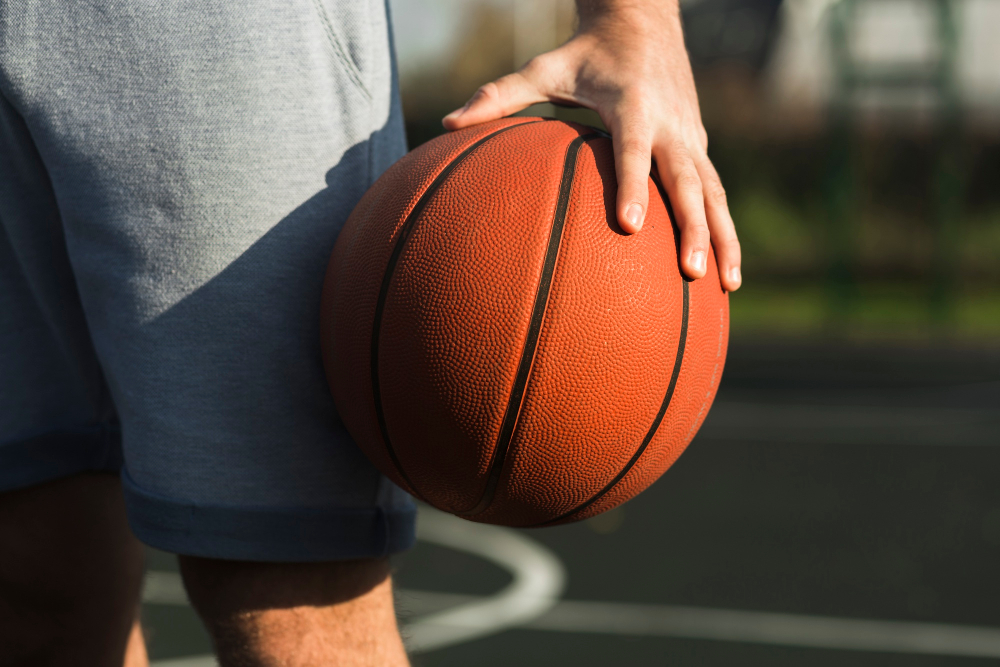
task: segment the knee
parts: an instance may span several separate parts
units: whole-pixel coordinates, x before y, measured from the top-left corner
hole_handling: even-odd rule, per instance
[[[305,564],[252,563],[181,557],[181,570],[190,598],[212,637],[221,664],[281,664],[289,666],[331,664],[402,666],[408,664],[395,621],[388,562],[384,559]]]
[[[302,607],[331,607],[360,598],[388,580],[390,573],[389,559],[382,558],[316,563],[268,563],[233,561],[186,556],[179,556],[179,562],[185,586],[192,604],[209,626],[213,621],[256,611]]]
[[[82,655],[90,656],[90,664],[107,664],[119,657],[137,612],[142,576],[142,548],[128,530],[117,479],[109,475],[82,475],[0,495],[0,531],[4,536],[4,547],[0,552],[0,665],[72,662]]]

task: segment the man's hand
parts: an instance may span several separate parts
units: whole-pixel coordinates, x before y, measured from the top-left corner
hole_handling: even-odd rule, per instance
[[[622,230],[633,234],[641,229],[648,204],[648,179],[652,158],[673,204],[681,234],[681,265],[688,278],[704,277],[710,245],[715,248],[722,286],[731,292],[741,286],[740,247],[719,177],[707,154],[707,136],[702,124],[697,96],[682,33],[677,0],[578,0],[579,28],[575,36],[563,46],[532,59],[517,72],[482,86],[464,107],[449,114],[443,121],[447,130],[454,130],[510,115],[535,103],[550,102],[584,106],[597,112],[613,136],[618,183],[617,216]]]

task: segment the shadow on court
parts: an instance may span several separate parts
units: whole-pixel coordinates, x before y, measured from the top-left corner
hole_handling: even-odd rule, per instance
[[[624,507],[581,524],[521,532],[555,553],[567,575],[563,602],[528,626],[414,655],[415,665],[724,665],[941,665],[986,663],[968,647],[981,647],[980,657],[1000,648],[1000,576],[996,577],[1000,538],[1000,351],[802,344],[768,345],[733,343],[717,402],[698,438],[664,478]],[[489,596],[509,585],[512,575],[480,558],[422,541],[414,550],[395,559],[401,618],[406,623],[440,607]],[[203,654],[209,646],[189,607],[159,603],[146,606],[152,656],[159,659]],[[171,557],[153,553],[151,570],[175,570]],[[150,581],[161,601],[169,597],[169,583]],[[814,646],[795,646],[797,632]],[[408,590],[452,594],[422,597]]]

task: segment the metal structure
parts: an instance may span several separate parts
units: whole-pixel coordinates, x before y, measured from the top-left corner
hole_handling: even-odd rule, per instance
[[[852,307],[857,290],[853,263],[858,184],[857,133],[861,94],[875,92],[929,94],[936,156],[932,182],[928,184],[932,199],[932,224],[935,239],[934,262],[928,285],[929,310],[933,323],[944,324],[951,312],[956,280],[959,228],[965,184],[960,105],[957,87],[956,63],[959,41],[953,0],[920,0],[933,18],[933,34],[936,41],[935,57],[929,62],[864,63],[851,48],[858,15],[863,5],[890,2],[894,0],[840,0],[830,7],[829,33],[834,69],[834,91],[830,105],[830,148],[826,187],[828,235],[830,255],[829,277],[832,320],[840,323]]]

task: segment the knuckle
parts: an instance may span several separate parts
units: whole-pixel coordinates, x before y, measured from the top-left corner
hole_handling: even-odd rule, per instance
[[[699,215],[695,212],[690,212],[685,216],[678,216],[684,218],[678,221],[684,232],[684,240],[693,247],[700,249],[706,248],[711,242],[711,238],[706,221],[703,216]]]
[[[651,149],[648,143],[638,138],[626,138],[622,140],[619,149],[619,156],[631,166],[642,169],[642,165],[651,160]]]
[[[481,86],[477,91],[476,96],[484,99],[497,100],[500,96],[500,87],[497,82],[490,82]]]
[[[535,56],[528,60],[518,71],[522,75],[528,77],[539,76],[544,74],[549,71],[553,64],[552,54],[549,51]]]
[[[709,203],[718,207],[728,207],[727,200],[727,195],[725,189],[718,180],[713,179],[703,184],[706,199]]]
[[[469,99],[466,103],[465,107],[468,108],[474,105],[477,105],[488,99],[488,95],[485,90],[485,86],[481,86]]]
[[[677,188],[682,191],[700,191],[702,188],[702,182],[696,170],[692,168],[685,168],[677,173],[675,180]]]
[[[505,83],[501,80],[487,83],[479,87],[472,99],[475,101],[482,102],[499,103],[503,96],[501,86]]]
[[[625,157],[637,160],[644,160],[649,158],[650,152],[648,148],[644,146],[642,142],[637,141],[623,142],[620,153],[624,157]]]
[[[735,235],[719,240],[718,245],[721,251],[727,255],[738,260],[741,253],[740,244]]]
[[[671,155],[675,156],[675,158],[688,162],[692,162],[692,156],[687,143],[684,139],[679,137],[670,141],[668,149]]]

